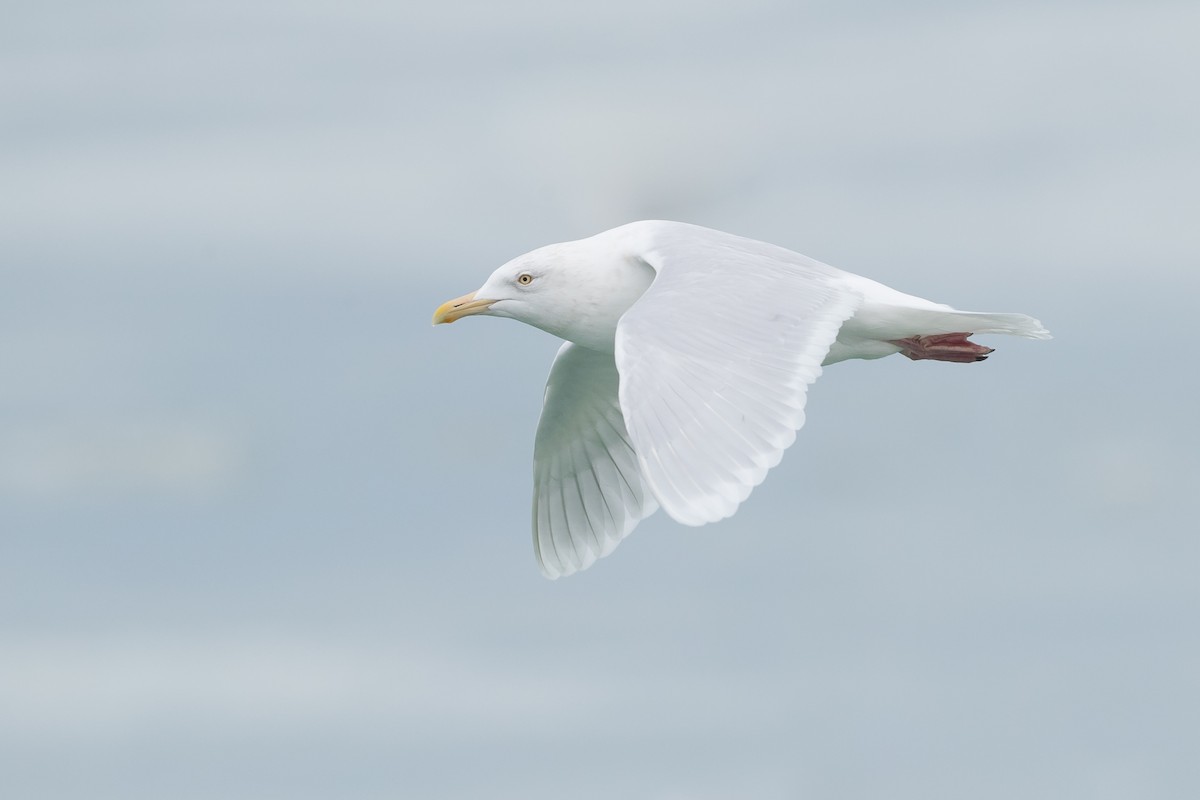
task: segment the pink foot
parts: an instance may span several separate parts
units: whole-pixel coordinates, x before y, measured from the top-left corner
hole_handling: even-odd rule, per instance
[[[948,333],[911,337],[903,339],[893,340],[889,343],[899,346],[903,355],[912,360],[936,360],[960,363],[966,363],[984,360],[995,349],[976,344],[967,339],[972,333]]]

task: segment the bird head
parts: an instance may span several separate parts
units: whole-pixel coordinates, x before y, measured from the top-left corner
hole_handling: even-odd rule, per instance
[[[619,257],[610,253],[601,254],[588,245],[589,239],[544,247],[516,258],[497,269],[478,290],[443,303],[434,313],[433,324],[450,323],[467,316],[482,315],[512,318],[573,342],[599,350],[611,351],[616,325],[620,317],[645,290],[653,279],[653,270],[643,262]]]
[[[549,271],[544,263],[532,258],[529,254],[513,260],[496,270],[478,290],[448,301],[437,308],[433,317],[433,324],[450,323],[467,316],[483,315],[513,318],[536,326],[540,309],[552,305],[554,298],[547,298],[546,294],[553,294],[553,280],[547,292],[546,276]]]

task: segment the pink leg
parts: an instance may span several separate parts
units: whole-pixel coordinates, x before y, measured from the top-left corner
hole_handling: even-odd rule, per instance
[[[966,363],[984,360],[994,349],[976,344],[968,340],[971,333],[961,332],[910,337],[903,339],[893,340],[889,343],[899,346],[903,355],[912,360],[935,360],[962,363]]]

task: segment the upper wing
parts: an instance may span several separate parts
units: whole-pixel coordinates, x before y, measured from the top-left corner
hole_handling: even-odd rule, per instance
[[[694,227],[688,234],[651,242],[640,256],[658,272],[652,285],[621,319],[616,332],[615,357],[620,374],[619,400],[644,478],[665,511],[680,523],[699,525],[729,516],[781,458],[803,423],[807,386],[821,374],[821,365],[843,322],[855,312],[862,299],[836,270],[781,248]]]
[[[535,441],[534,464],[533,539],[539,566],[546,576],[553,579],[588,567],[599,558],[609,554],[640,520],[658,507],[643,481],[618,402],[618,373],[612,356],[567,343],[559,350],[549,376]]]

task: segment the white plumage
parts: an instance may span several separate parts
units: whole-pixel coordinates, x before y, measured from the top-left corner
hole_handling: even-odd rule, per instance
[[[611,552],[638,522],[660,506],[681,524],[700,525],[730,516],[779,461],[803,423],[807,388],[828,364],[850,358],[876,358],[904,351],[912,359],[980,361],[991,351],[966,340],[972,333],[999,333],[1049,339],[1040,322],[1026,315],[963,312],[907,294],[772,245],[685,223],[643,220],[582,240],[547,246],[517,258],[498,269],[478,291],[444,304],[433,316],[436,324],[476,313],[515,318],[566,339],[551,369],[535,443],[533,537],[540,568],[551,579],[583,569]]]

